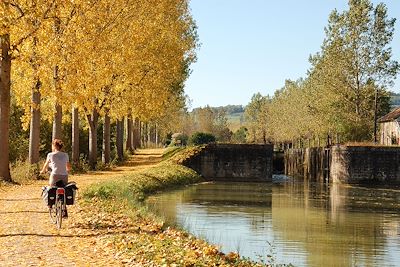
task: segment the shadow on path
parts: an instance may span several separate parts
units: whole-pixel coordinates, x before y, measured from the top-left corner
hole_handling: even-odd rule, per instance
[[[132,233],[132,231],[129,231],[126,230],[122,231],[116,231],[101,233],[80,234],[49,234],[29,233],[16,233],[4,234],[0,234],[0,238],[19,237],[29,236],[44,237],[55,238],[53,237],[72,238],[85,238],[89,237],[106,236],[110,235],[110,236],[118,234],[125,234]]]
[[[21,199],[23,198],[19,199],[0,199],[0,201],[11,201],[9,202],[14,201],[32,201],[42,199],[38,197],[39,198],[31,198]]]
[[[0,211],[0,214],[11,214],[26,213],[49,213],[46,211],[36,211],[30,210],[26,210],[24,211]]]

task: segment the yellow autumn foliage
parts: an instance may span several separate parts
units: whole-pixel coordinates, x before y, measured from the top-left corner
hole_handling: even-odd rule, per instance
[[[163,118],[170,107],[181,108],[181,104],[174,105],[177,99],[182,99],[183,91],[180,85],[187,78],[188,66],[196,59],[197,38],[195,25],[186,0],[117,0],[113,1],[103,0],[94,1],[74,0],[16,0],[0,2],[0,33],[10,33],[13,58],[12,75],[12,89],[18,104],[24,107],[25,115],[23,119],[25,127],[28,127],[32,105],[31,96],[36,84],[40,80],[41,102],[40,107],[43,119],[51,120],[55,103],[62,105],[64,110],[69,110],[72,105],[89,114],[95,108],[102,116],[106,111],[115,120],[131,114],[146,121]],[[56,76],[54,68],[59,69]],[[57,78],[57,87],[53,86]]]

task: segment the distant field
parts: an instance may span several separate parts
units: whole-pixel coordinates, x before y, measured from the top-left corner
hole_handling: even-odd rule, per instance
[[[240,127],[245,125],[244,117],[244,113],[242,112],[238,112],[240,113],[234,113],[227,115],[228,125],[229,129],[233,132],[234,132],[240,128]]]

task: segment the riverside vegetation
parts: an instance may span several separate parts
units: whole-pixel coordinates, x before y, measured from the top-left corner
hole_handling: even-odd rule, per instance
[[[84,193],[84,200],[83,207],[89,211],[87,219],[95,222],[93,226],[99,228],[112,226],[113,223],[125,223],[129,225],[135,225],[135,230],[107,240],[106,245],[118,250],[126,262],[135,263],[145,266],[263,266],[263,264],[243,259],[235,252],[224,254],[219,251],[217,246],[211,245],[205,241],[201,240],[182,230],[178,230],[167,225],[160,218],[146,210],[142,202],[146,196],[160,190],[201,182],[201,178],[196,172],[177,163],[192,154],[197,153],[198,147],[184,149],[180,148],[167,149],[164,154],[166,158],[155,166],[141,171],[132,173],[120,178],[91,186]]]

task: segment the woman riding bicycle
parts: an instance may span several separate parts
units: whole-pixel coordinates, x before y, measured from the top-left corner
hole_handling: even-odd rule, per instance
[[[69,161],[69,157],[67,153],[61,151],[63,146],[63,142],[59,139],[54,139],[52,143],[52,152],[48,154],[44,165],[40,173],[42,174],[46,172],[49,166],[51,168],[51,172],[49,180],[49,186],[55,186],[60,180],[63,184],[63,186],[67,185],[68,181],[68,173],[71,168]]]

